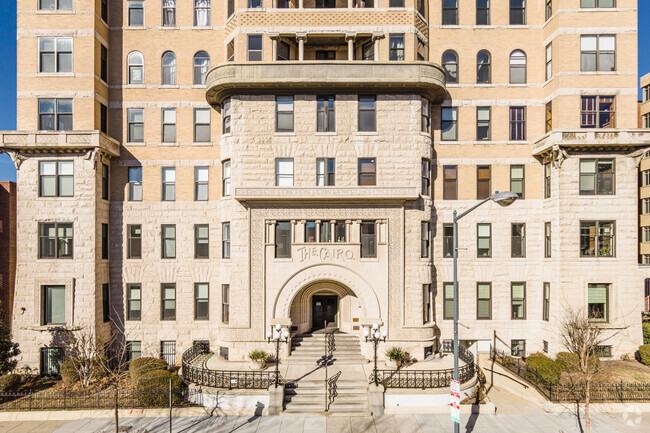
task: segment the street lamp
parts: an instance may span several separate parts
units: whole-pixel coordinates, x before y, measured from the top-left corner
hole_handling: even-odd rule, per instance
[[[373,323],[370,332],[367,328],[362,332],[366,342],[372,340],[374,348],[374,367],[373,371],[374,381],[375,385],[378,386],[378,382],[377,353],[378,346],[380,341],[385,342],[387,337],[387,331],[383,330],[380,334],[378,323]]]
[[[277,388],[279,384],[279,355],[280,343],[288,343],[289,332],[286,330],[281,334],[282,325],[277,323],[273,332],[269,330],[266,335],[268,343],[274,342],[276,347],[276,351],[275,380],[275,387]]]
[[[511,191],[501,192],[497,192],[459,215],[455,209],[453,212],[453,280],[454,304],[454,380],[459,381],[459,350],[458,327],[458,291],[457,270],[458,248],[457,228],[459,220],[485,203],[491,200],[503,207],[511,205],[519,196]],[[454,421],[454,432],[459,433],[459,424]]]

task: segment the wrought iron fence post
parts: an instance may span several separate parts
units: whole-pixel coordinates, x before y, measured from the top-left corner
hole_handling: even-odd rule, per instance
[[[32,404],[33,394],[30,388],[29,393],[29,409],[31,412],[32,408]]]
[[[63,408],[65,411],[67,402],[66,399],[66,390],[64,387],[63,394]]]

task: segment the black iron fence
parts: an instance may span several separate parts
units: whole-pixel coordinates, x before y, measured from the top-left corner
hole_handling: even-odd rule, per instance
[[[185,380],[201,386],[232,389],[267,389],[275,383],[275,377],[276,373],[273,371],[239,371],[211,370],[199,365],[191,364],[195,359],[201,355],[211,353],[208,344],[204,343],[197,343],[183,353],[182,358],[182,375]]]
[[[552,385],[540,375],[536,369],[528,368],[525,363],[521,358],[511,356],[503,353],[492,350],[492,359],[504,368],[518,377],[526,381],[541,393],[547,399],[552,400],[550,389]]]

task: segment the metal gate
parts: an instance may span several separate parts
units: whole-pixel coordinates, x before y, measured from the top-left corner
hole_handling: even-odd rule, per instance
[[[176,366],[176,341],[161,341],[161,358],[166,361],[169,366]]]

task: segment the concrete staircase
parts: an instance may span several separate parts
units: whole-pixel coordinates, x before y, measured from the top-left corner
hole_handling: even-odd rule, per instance
[[[288,362],[295,364],[303,364],[316,365],[325,355],[325,333],[301,334],[292,338],[292,342],[291,355]],[[369,362],[363,356],[361,352],[360,342],[357,336],[335,332],[335,349],[333,353],[333,363],[340,365],[360,364]]]
[[[285,395],[284,399],[285,407],[284,415],[292,415],[321,414],[325,412],[326,398],[325,381],[306,381],[302,380],[292,384],[288,384],[285,388]],[[335,415],[339,414],[347,416],[370,416],[368,401],[368,384],[364,381],[338,380],[337,385],[337,394],[329,407],[328,413]],[[329,370],[338,371],[334,367]]]

